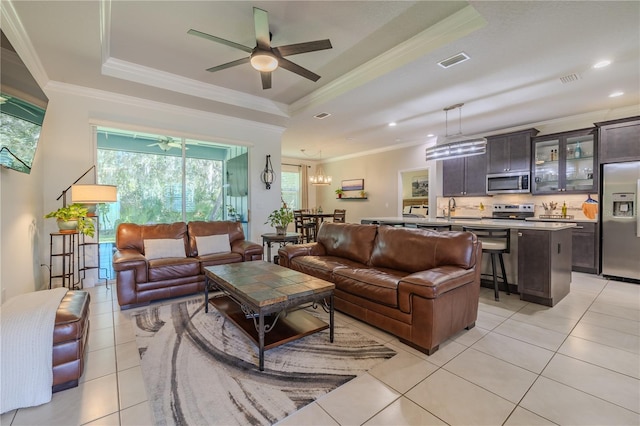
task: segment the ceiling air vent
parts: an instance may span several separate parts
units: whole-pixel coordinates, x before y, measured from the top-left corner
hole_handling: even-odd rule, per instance
[[[564,84],[569,83],[580,80],[580,76],[578,74],[574,73],[567,75],[560,78],[560,81]]]
[[[323,112],[314,116],[314,118],[319,119],[323,119],[331,115],[330,113]]]
[[[467,60],[471,58],[466,54],[467,53],[461,52],[451,57],[446,59],[439,62],[438,61],[438,65],[445,69],[451,67]]]

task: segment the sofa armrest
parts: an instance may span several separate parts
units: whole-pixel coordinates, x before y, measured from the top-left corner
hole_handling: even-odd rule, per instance
[[[147,282],[147,278],[148,262],[145,256],[135,249],[124,249],[120,250],[116,250],[112,257],[113,268],[117,273],[127,271],[133,271],[133,276],[136,282]]]
[[[471,284],[479,287],[480,283],[476,273],[475,268],[466,269],[455,266],[444,266],[414,273],[402,278],[398,284],[398,300],[400,309],[404,312],[411,313],[411,296],[416,295],[428,299],[435,299],[439,297],[443,294],[462,286]]]
[[[319,256],[326,255],[326,251],[323,245],[316,242],[311,242],[313,243],[287,245],[279,248],[278,253],[280,266],[289,267],[291,259],[300,256]]]
[[[264,250],[262,246],[251,241],[243,240],[237,240],[232,243],[231,247],[231,251],[239,254],[243,256],[243,261],[262,260]]]

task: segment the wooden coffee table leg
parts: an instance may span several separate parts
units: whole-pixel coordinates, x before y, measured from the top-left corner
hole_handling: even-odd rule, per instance
[[[259,331],[258,329],[259,337],[259,370],[264,372],[264,348],[265,330],[264,315],[261,311],[259,314]]]

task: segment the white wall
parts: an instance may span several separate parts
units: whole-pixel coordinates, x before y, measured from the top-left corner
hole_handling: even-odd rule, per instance
[[[81,88],[58,83],[50,83],[45,88],[49,101],[42,137],[37,151],[34,170],[31,175],[21,175],[3,170],[1,185],[2,203],[0,207],[2,228],[2,286],[8,297],[48,286],[48,271],[39,264],[49,264],[49,233],[58,229],[53,219],[42,220],[42,215],[63,205],[56,197],[95,163],[95,150],[91,130],[94,124],[165,134],[177,134],[198,139],[250,146],[249,169],[250,179],[249,198],[250,240],[261,243],[260,234],[272,231],[264,222],[269,212],[280,206],[280,186],[276,183],[269,192],[260,181],[265,155],[271,154],[275,173],[280,173],[281,154],[280,141],[284,128],[144,100],[137,98]]]
[[[425,149],[428,143],[361,156],[323,164],[324,171],[332,176],[333,184],[327,187],[319,186],[315,188],[317,203],[315,207],[322,206],[324,212],[329,212],[338,209],[346,209],[346,222],[359,223],[362,217],[381,216],[397,216],[402,214],[401,180],[400,172],[407,171],[428,169],[430,186],[429,203],[435,205],[437,195],[441,194],[441,185],[437,177],[442,174],[437,170],[439,166],[435,161],[425,162]],[[338,199],[334,191],[341,186],[341,180],[364,178],[364,185],[367,196],[367,200],[360,200]],[[357,196],[357,192],[346,194],[346,196]]]

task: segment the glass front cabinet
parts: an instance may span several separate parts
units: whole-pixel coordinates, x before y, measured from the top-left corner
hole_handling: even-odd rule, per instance
[[[591,193],[597,192],[597,167],[596,156],[597,150],[595,134],[595,129],[581,130],[538,137],[533,139],[533,182],[533,193],[537,194],[562,192]]]

